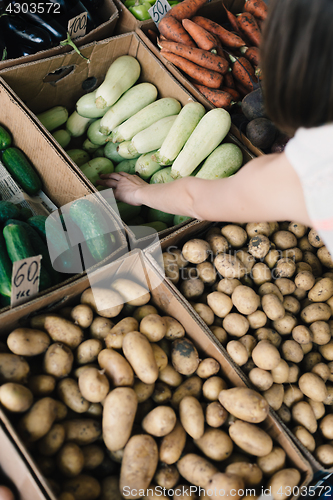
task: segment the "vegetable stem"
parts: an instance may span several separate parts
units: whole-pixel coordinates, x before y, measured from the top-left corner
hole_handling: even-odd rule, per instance
[[[67,34],[67,38],[59,43],[62,46],[68,45],[72,47],[81,57],[87,61],[87,64],[91,63],[90,62],[89,58],[88,58],[83,55],[75,44],[70,37],[70,35],[68,31]]]

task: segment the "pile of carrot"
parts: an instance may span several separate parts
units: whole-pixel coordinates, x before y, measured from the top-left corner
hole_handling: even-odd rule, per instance
[[[235,15],[224,6],[230,26],[229,30],[207,18],[196,15],[199,8],[205,4],[207,0],[185,0],[171,8],[160,22],[158,27],[159,33],[157,43],[164,58],[173,64],[188,76],[190,80],[203,95],[217,107],[230,108],[233,104],[258,87],[259,57],[259,47],[261,39],[261,26],[267,15],[267,6],[263,0],[246,0],[243,11]],[[152,33],[153,41],[156,42],[156,34]]]

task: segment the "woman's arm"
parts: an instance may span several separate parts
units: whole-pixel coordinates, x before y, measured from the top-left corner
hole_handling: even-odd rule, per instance
[[[166,184],[147,184],[136,176],[123,173],[102,175],[99,184],[114,188],[116,199],[135,205],[146,205],[170,213],[188,216],[201,220],[239,222],[251,222],[281,220],[293,220],[310,225],[300,181],[284,153],[261,156],[249,162],[234,176],[230,178],[211,180],[205,180],[192,177],[188,177]]]

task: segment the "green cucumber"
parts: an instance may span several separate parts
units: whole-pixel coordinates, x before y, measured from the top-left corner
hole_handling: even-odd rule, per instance
[[[173,221],[173,225],[177,225],[189,220],[191,220],[191,217],[187,216],[177,215],[175,215]]]
[[[106,217],[102,211],[97,205],[86,199],[79,199],[71,203],[69,214],[74,223],[79,227],[82,232],[89,250],[93,258],[96,262],[100,262],[111,254],[114,249],[110,233],[110,226]]]
[[[6,223],[5,222],[9,219],[20,219],[21,217],[21,212],[20,208],[16,205],[10,202],[1,200],[0,203],[0,224]]]
[[[61,106],[56,106],[36,115],[37,117],[48,131],[54,130],[64,124],[65,124],[68,118],[68,111],[65,107]]]
[[[174,214],[165,213],[165,212],[152,208],[150,208],[148,212],[148,221],[151,222],[157,221],[164,222],[167,226],[173,225],[173,222]]]
[[[108,174],[114,172],[114,167],[112,161],[104,157],[98,157],[92,159],[88,162],[80,167],[80,169],[83,173],[94,186],[99,179],[99,174]]]
[[[2,160],[5,167],[14,179],[27,194],[32,196],[37,194],[42,188],[42,183],[40,178],[23,152],[19,149],[15,147],[7,147],[2,154]]]
[[[20,216],[19,218],[24,221],[26,221],[31,217],[33,216],[33,212],[29,208],[25,207],[20,207]]]
[[[45,244],[46,242],[46,237],[45,222],[47,218],[47,216],[41,215],[31,216],[27,221],[27,222],[39,235],[43,240]]]
[[[104,156],[114,162],[119,163],[125,160],[124,159],[118,152],[117,149],[119,145],[119,143],[108,142],[105,146],[104,152]]]
[[[124,160],[117,164],[115,168],[115,172],[125,172],[131,174],[135,174],[135,167],[137,159],[133,159],[129,160]]]
[[[9,132],[5,127],[1,126],[0,127],[0,150],[3,150],[11,146],[12,142],[12,138],[10,133]]]
[[[82,149],[73,149],[65,151],[75,164],[79,167],[84,164],[90,160],[90,156],[88,152]]]
[[[0,232],[0,295],[2,299],[3,305],[10,305],[11,291],[12,262],[9,257],[6,247],[6,243],[4,238],[2,232]],[[9,302],[8,304],[5,302]]]
[[[171,168],[173,167],[165,167],[153,174],[150,180],[150,184],[161,183],[166,183],[171,182],[174,180],[171,176]]]
[[[17,224],[8,224],[3,230],[3,234],[6,244],[7,251],[10,259],[13,263],[20,260],[36,256],[36,253],[32,245],[28,234],[25,228]],[[44,290],[52,286],[52,281],[45,268],[41,267],[40,274],[39,291]]]
[[[63,129],[58,129],[60,130],[57,130],[52,134],[54,138],[62,148],[66,148],[69,144],[71,140],[71,136],[67,130]]]
[[[117,202],[117,206],[121,219],[126,223],[132,219],[140,214],[141,210],[141,206],[135,206],[128,204],[124,202]]]
[[[89,127],[87,131],[87,136],[90,141],[94,144],[101,146],[101,145],[105,145],[108,140],[108,138],[112,134],[106,135],[102,134],[100,131],[100,125],[101,119],[98,119],[92,123]]]

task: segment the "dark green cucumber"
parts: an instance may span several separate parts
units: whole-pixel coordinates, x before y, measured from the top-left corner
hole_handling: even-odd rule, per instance
[[[42,183],[40,178],[23,152],[19,149],[15,147],[7,147],[2,154],[2,160],[6,169],[7,169],[14,179],[26,193],[32,196],[37,194],[42,188]]]
[[[141,207],[139,206],[135,206],[128,204],[124,202],[117,202],[117,206],[121,219],[126,223],[128,222],[135,217],[139,215],[141,211]]]
[[[9,219],[4,225],[15,224],[22,226],[26,231],[28,235],[31,244],[36,255],[42,255],[42,260],[41,265],[45,268],[47,272],[50,276],[54,284],[58,284],[60,281],[60,277],[58,272],[54,270],[50,258],[48,249],[46,245],[43,240],[36,231],[36,230],[27,223],[26,222],[12,219]]]
[[[0,201],[0,224],[6,223],[5,222],[9,219],[20,219],[21,217],[21,212],[20,208],[16,205],[10,202],[1,200],[3,201]]]
[[[9,301],[10,305],[11,291],[12,263],[10,259],[7,251],[5,239],[0,231],[0,293],[3,305],[9,305],[5,303]]]
[[[29,218],[33,216],[33,213],[29,208],[25,207],[20,207],[20,219],[24,220],[22,221],[27,221]]]
[[[45,244],[46,242],[46,235],[45,222],[47,218],[47,216],[41,215],[37,215],[29,218],[27,221],[28,224],[35,229],[35,230],[43,240]]]
[[[12,138],[10,133],[9,132],[5,127],[1,126],[0,127],[0,150],[3,150],[11,146],[12,142]]]
[[[20,260],[30,257],[34,257],[36,254],[31,243],[30,243],[28,234],[25,228],[20,225],[14,224],[10,224],[3,229],[3,234],[6,244],[7,251],[10,259],[13,263]],[[39,290],[44,290],[52,286],[52,281],[49,275],[45,269],[41,267],[40,275]]]
[[[114,249],[114,246],[111,238],[110,227],[107,218],[96,204],[86,199],[82,198],[73,202],[70,207],[69,213],[72,220],[80,229],[83,235],[88,248],[93,258],[97,263],[109,256]]]

